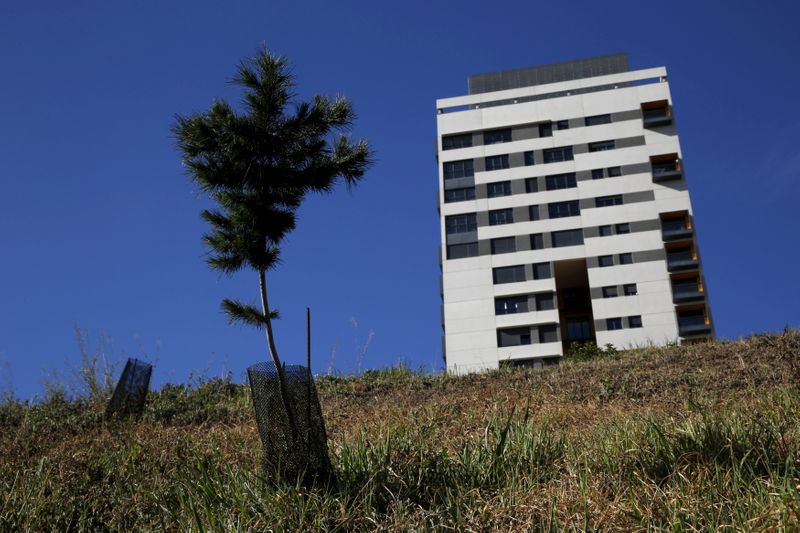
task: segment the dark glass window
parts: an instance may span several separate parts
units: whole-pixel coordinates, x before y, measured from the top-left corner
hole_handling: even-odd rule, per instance
[[[450,234],[463,233],[477,230],[477,222],[475,213],[469,213],[467,214],[453,215],[445,217],[445,222],[446,234]]]
[[[495,300],[495,314],[500,315],[520,313],[528,312],[528,297],[523,295],[524,296],[516,296],[497,298]]]
[[[472,145],[472,133],[467,133],[465,134],[451,135],[447,136],[443,136],[442,140],[442,144],[443,150],[458,149],[458,148],[471,147]]]
[[[639,328],[643,327],[642,320],[641,316],[637,315],[638,316],[629,316],[628,319],[629,327],[632,328]]]
[[[445,180],[450,179],[454,179],[474,176],[474,168],[472,159],[447,162],[443,163],[444,177]]]
[[[580,215],[579,201],[573,200],[574,201],[557,202],[548,204],[548,214],[550,219],[574,216]]]
[[[552,136],[552,123],[550,122],[546,122],[548,123],[543,123],[539,124],[539,137],[548,137]]]
[[[487,197],[492,198],[506,196],[511,195],[511,186],[510,181],[504,181],[502,182],[496,182],[487,184]]]
[[[585,117],[585,126],[591,126],[610,123],[611,122],[611,118],[610,114],[604,114],[600,115]]]
[[[532,205],[530,206],[529,207],[529,220],[534,221],[539,220],[539,206],[537,205]]]
[[[610,318],[606,319],[607,330],[611,331],[616,330],[622,330],[622,320],[620,316],[616,318]]]
[[[631,253],[621,253],[623,254],[619,254],[619,263],[624,265],[625,264],[632,264],[633,262]]]
[[[626,296],[637,295],[638,293],[636,284],[626,284],[624,285],[623,286],[623,294]]]
[[[472,242],[474,243],[456,244],[447,246],[447,259],[455,259],[478,256],[478,242]]]
[[[509,156],[506,154],[503,155],[489,156],[485,158],[485,163],[486,171],[500,170],[509,168]]]
[[[444,199],[445,203],[449,203],[462,201],[473,200],[475,199],[475,187],[468,187],[466,188],[450,189],[444,191]]]
[[[569,121],[567,120],[561,120],[557,121],[557,129],[560,130],[564,130],[569,129]]]
[[[489,211],[489,225],[491,226],[508,224],[513,223],[513,208],[506,208],[504,209],[493,210]]]
[[[500,284],[520,282],[526,281],[525,270],[524,265],[518,265],[514,266],[493,268],[493,284]]]
[[[545,293],[543,294],[539,294],[535,295],[536,309],[538,311],[555,309],[554,298],[553,293]]]
[[[592,178],[593,180],[602,179],[604,178],[604,173],[603,169],[593,169],[592,172]]]
[[[602,225],[598,227],[599,232],[599,236],[608,236],[612,235],[612,226],[608,225]]]
[[[553,190],[571,188],[577,187],[575,173],[565,173],[567,174],[562,174],[546,176],[546,190]]]
[[[538,192],[538,185],[537,178],[533,177],[534,178],[526,178],[525,183],[526,189],[526,193],[531,193]]]
[[[531,249],[534,250],[543,249],[544,247],[543,238],[543,234],[539,233],[537,234],[531,234],[530,239]]]
[[[506,237],[504,238],[499,238],[491,239],[490,243],[491,245],[491,254],[499,254],[515,252],[516,250],[515,237]]]
[[[571,145],[566,147],[562,147],[543,150],[543,159],[544,163],[549,163],[573,160],[573,149]]]
[[[484,140],[484,144],[488,145],[493,144],[509,142],[511,141],[511,131],[510,127],[505,129],[502,129],[487,131],[483,133]]]
[[[583,244],[583,237],[581,228],[574,230],[569,230],[552,232],[551,236],[553,248],[560,247],[578,245]]]
[[[538,330],[539,342],[542,343],[558,342],[558,333],[557,326],[554,324],[550,325],[542,325],[538,326]]]
[[[537,263],[532,265],[533,271],[533,279],[537,280],[542,279],[546,279],[551,277],[550,265],[547,261],[543,263]]]
[[[622,195],[614,195],[610,196],[598,197],[595,200],[596,207],[603,207],[619,205],[623,203]]]
[[[589,152],[597,152],[611,150],[615,148],[615,140],[609,140],[607,141],[602,141],[590,143],[588,144],[588,148]]]
[[[613,266],[613,256],[609,255],[605,255],[603,256],[599,256],[598,259],[598,263],[600,267],[604,267]]]
[[[569,319],[567,322],[567,336],[569,341],[582,341],[591,339],[591,331],[589,321],[585,319]]]
[[[626,234],[630,233],[630,225],[627,223],[623,223],[619,224],[616,224],[615,229],[617,234]]]
[[[497,339],[498,347],[506,347],[531,344],[531,332],[529,327],[519,327],[513,328],[502,329],[497,331]]]
[[[535,164],[534,156],[534,152],[532,151],[525,151],[523,155],[524,155],[524,165],[527,166],[531,166]]]
[[[607,287],[602,287],[602,294],[603,298],[610,298],[617,297],[618,295],[616,286],[605,286]]]
[[[618,166],[616,167],[608,167],[607,172],[609,177],[617,177],[622,175],[621,169],[622,168]]]

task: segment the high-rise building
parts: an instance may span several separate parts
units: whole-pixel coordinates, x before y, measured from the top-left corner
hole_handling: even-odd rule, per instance
[[[437,100],[444,353],[449,371],[466,372],[496,368],[500,365],[533,366],[556,363],[575,341],[589,341],[619,349],[707,338],[714,333],[665,67],[629,71],[627,56],[620,54],[564,63],[471,76],[468,80],[468,95]]]

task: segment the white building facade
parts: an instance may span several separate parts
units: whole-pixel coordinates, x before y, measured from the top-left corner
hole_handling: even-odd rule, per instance
[[[574,342],[594,342],[619,349],[709,338],[714,334],[665,67],[631,71],[623,54],[469,77],[469,95],[437,100],[437,110],[444,352],[448,370],[460,373],[493,369],[501,365],[534,366],[556,363]]]

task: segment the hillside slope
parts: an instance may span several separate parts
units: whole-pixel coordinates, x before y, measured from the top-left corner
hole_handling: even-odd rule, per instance
[[[273,487],[258,478],[260,447],[247,388],[216,379],[189,386],[168,386],[151,395],[141,420],[109,425],[102,421],[104,399],[67,401],[57,398],[32,406],[8,403],[0,407],[0,530],[150,530],[154,529],[297,530],[376,530],[421,529],[486,530],[759,530],[773,528],[800,528],[800,390],[800,331],[739,341],[631,351],[596,360],[569,363],[541,370],[514,370],[459,377],[415,373],[402,368],[368,372],[358,378],[326,377],[317,380],[339,486],[306,491],[289,485]]]

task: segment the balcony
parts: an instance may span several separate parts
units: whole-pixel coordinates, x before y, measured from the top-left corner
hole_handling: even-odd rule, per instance
[[[659,100],[661,101],[647,102],[641,105],[643,116],[643,124],[645,128],[650,128],[672,124],[672,116],[671,109],[667,100]]]
[[[668,270],[671,272],[695,269],[699,266],[699,261],[691,250],[681,250],[679,251],[667,252],[667,262]]]
[[[662,224],[662,239],[665,241],[674,241],[688,239],[692,239],[693,232],[691,228],[689,228],[681,221],[681,225],[675,224]]]
[[[690,337],[707,336],[712,333],[712,327],[706,311],[705,305],[698,305],[688,306],[677,311],[677,315],[679,334],[682,337]]]
[[[650,128],[672,124],[672,117],[669,111],[669,108],[661,108],[657,109],[644,110],[643,116],[644,128]]]
[[[693,287],[682,287],[673,285],[673,302],[677,304],[696,303],[702,303],[705,299],[705,293],[699,290],[696,285]]]
[[[682,316],[678,316],[679,334],[682,337],[688,337],[704,335],[710,335],[712,330],[711,325],[706,322],[704,317],[701,313],[696,315]]]
[[[652,163],[652,168],[653,182],[657,183],[662,182],[682,179],[683,175],[677,161],[671,162]]]

